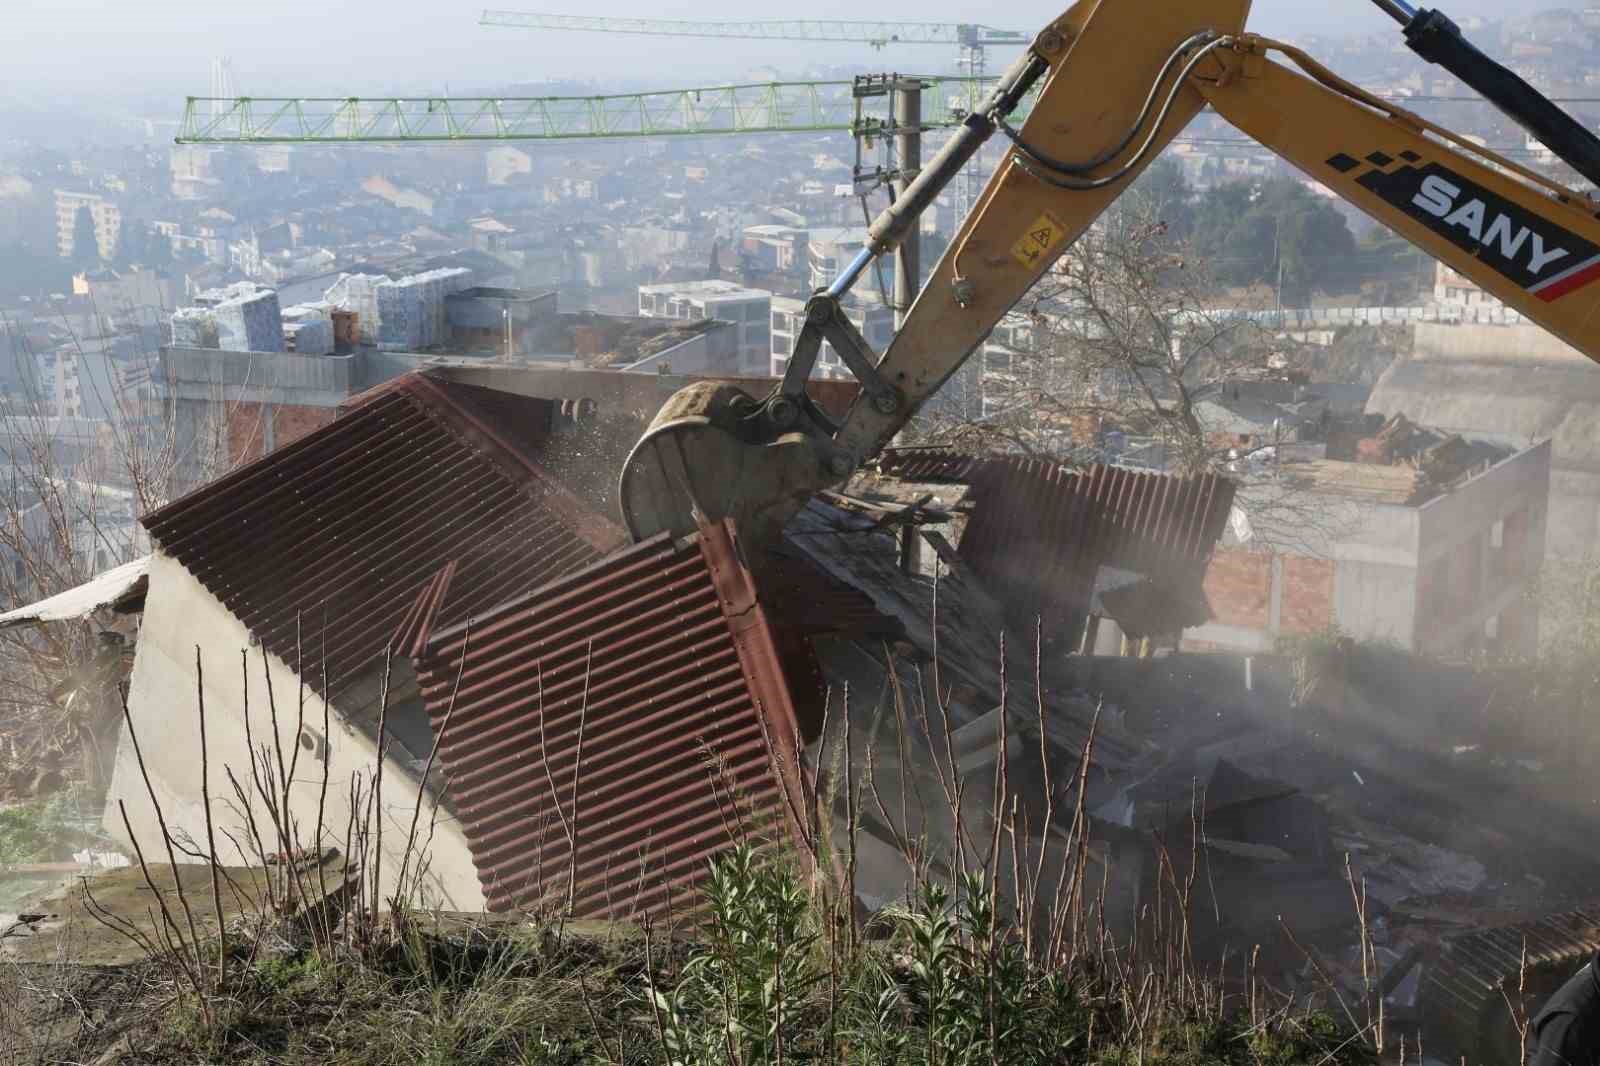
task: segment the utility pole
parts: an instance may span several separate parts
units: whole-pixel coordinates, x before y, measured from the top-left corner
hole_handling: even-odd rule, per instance
[[[922,93],[924,85],[918,78],[897,79],[892,97],[897,152],[896,169],[892,187],[896,200],[902,196],[921,169]],[[920,288],[921,276],[920,249],[921,227],[920,219],[895,253],[894,272],[894,296],[895,328],[899,331]]]

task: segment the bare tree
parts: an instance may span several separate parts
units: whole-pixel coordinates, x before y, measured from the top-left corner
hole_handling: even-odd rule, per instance
[[[66,343],[50,352],[34,351],[16,322],[0,315],[0,337],[19,359],[18,387],[0,403],[0,610],[8,610],[83,584],[99,573],[146,555],[151,547],[139,519],[189,486],[180,469],[201,469],[207,478],[224,472],[229,464],[225,425],[209,426],[183,440],[175,430],[173,406],[163,402],[158,354],[143,345],[131,358],[100,361],[109,373],[76,375],[73,387],[93,394],[95,418],[68,417],[60,400],[61,361],[102,350],[141,310],[123,307],[104,314],[93,307],[86,321],[63,315],[44,324]],[[0,796],[27,797],[71,782],[101,779],[111,754],[104,742],[107,727],[114,733],[117,707],[103,707],[99,695],[123,678],[128,657],[120,640],[100,637],[99,631],[131,631],[131,624],[104,618],[0,630]]]
[[[1202,422],[1199,405],[1240,374],[1264,369],[1275,348],[1273,337],[1246,315],[1226,306],[1221,288],[1190,246],[1170,235],[1156,204],[1136,197],[1127,207],[1116,210],[1078,239],[1005,324],[1009,353],[986,352],[986,417],[961,422],[925,420],[921,428],[924,439],[942,439],[1065,459],[1091,454],[1101,433],[1111,428],[1148,442],[1160,465],[1177,473],[1194,474],[1217,467],[1225,458]]]

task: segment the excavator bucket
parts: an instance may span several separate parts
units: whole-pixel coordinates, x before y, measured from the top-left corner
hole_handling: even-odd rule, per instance
[[[842,481],[885,446],[984,340],[1001,318],[1206,104],[1192,79],[1221,76],[1214,50],[1243,30],[1250,0],[1082,0],[1040,32],[1027,52],[869,232],[870,253],[886,254],[915,223],[914,214],[955,177],[988,136],[1003,128],[1015,141],[954,238],[886,352],[851,365],[864,390],[837,427],[804,402],[803,383],[810,359],[792,358],[784,386],[762,401],[726,387],[692,387],[669,400],[627,462],[619,488],[625,520],[636,539],[662,531],[686,535],[702,521],[733,518],[746,545],[766,544],[815,491]],[[808,306],[808,323],[838,323],[838,301],[865,265],[864,258]],[[1020,132],[1000,124],[1027,86],[1043,83]]]

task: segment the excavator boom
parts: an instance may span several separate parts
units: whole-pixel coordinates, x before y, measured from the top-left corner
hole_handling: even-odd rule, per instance
[[[1207,104],[1259,142],[1579,349],[1594,354],[1592,318],[1600,303],[1600,224],[1592,201],[1358,89],[1291,46],[1243,32],[1250,0],[1082,0],[1038,34],[1028,51],[898,200],[872,224],[868,247],[830,288],[813,295],[783,383],[764,401],[712,383],[688,387],[669,402],[627,460],[621,487],[624,520],[637,539],[665,530],[685,534],[705,520],[735,519],[746,545],[768,545],[812,493],[845,480],[861,462],[877,454],[972,353],[1002,317]],[[881,359],[843,315],[840,299],[874,256],[891,250],[964,163],[998,130],[1013,143]],[[1446,18],[1394,0],[1376,0],[1405,23],[1413,48],[1454,70],[1482,61],[1495,71],[1464,70],[1503,90],[1494,98],[1514,118],[1538,130],[1564,158],[1584,163],[1592,137],[1532,90],[1470,47]],[[838,424],[806,397],[805,387],[822,341],[831,343],[861,383],[861,394]],[[1022,93],[1041,78],[1044,84],[1025,123],[1016,130],[1007,118]]]
[[[1594,316],[1600,304],[1600,224],[1592,201],[1352,86],[1294,47],[1261,38],[1244,36],[1221,54],[1226,70],[1220,77],[1195,79],[1197,87],[1220,115],[1321,183],[1576,348],[1595,356]],[[1273,52],[1285,56],[1300,69],[1295,71],[1271,59]]]

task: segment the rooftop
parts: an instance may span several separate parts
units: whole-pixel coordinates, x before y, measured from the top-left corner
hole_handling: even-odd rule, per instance
[[[390,642],[400,621],[426,583],[450,563],[458,568],[441,619],[445,624],[587,564],[625,539],[619,527],[590,510],[539,466],[535,456],[552,418],[552,403],[441,381],[413,372],[352,399],[338,420],[148,515],[144,522],[161,551],[177,559],[273,652],[288,662],[303,661],[302,674],[314,682],[326,664],[330,696],[361,675]]]
[[[1313,492],[1332,493],[1361,498],[1372,502],[1403,506],[1412,502],[1418,487],[1418,470],[1409,465],[1384,465],[1325,459],[1317,459],[1286,464],[1278,470],[1282,476]]]
[[[447,299],[451,297],[466,297],[506,301],[533,302],[555,295],[554,290],[525,289],[484,286],[474,286],[448,295]]]
[[[1346,444],[1334,458],[1320,457],[1291,461],[1286,450],[1281,466],[1268,464],[1264,470],[1315,491],[1334,493],[1392,505],[1418,506],[1461,485],[1523,450],[1504,438],[1482,435],[1468,436],[1418,425],[1402,415],[1395,415],[1368,436],[1355,440],[1353,449]]]
[[[637,290],[642,294],[663,294],[686,298],[715,299],[764,300],[770,298],[772,294],[766,290],[751,288],[721,279],[707,279],[703,280],[642,285]]]

